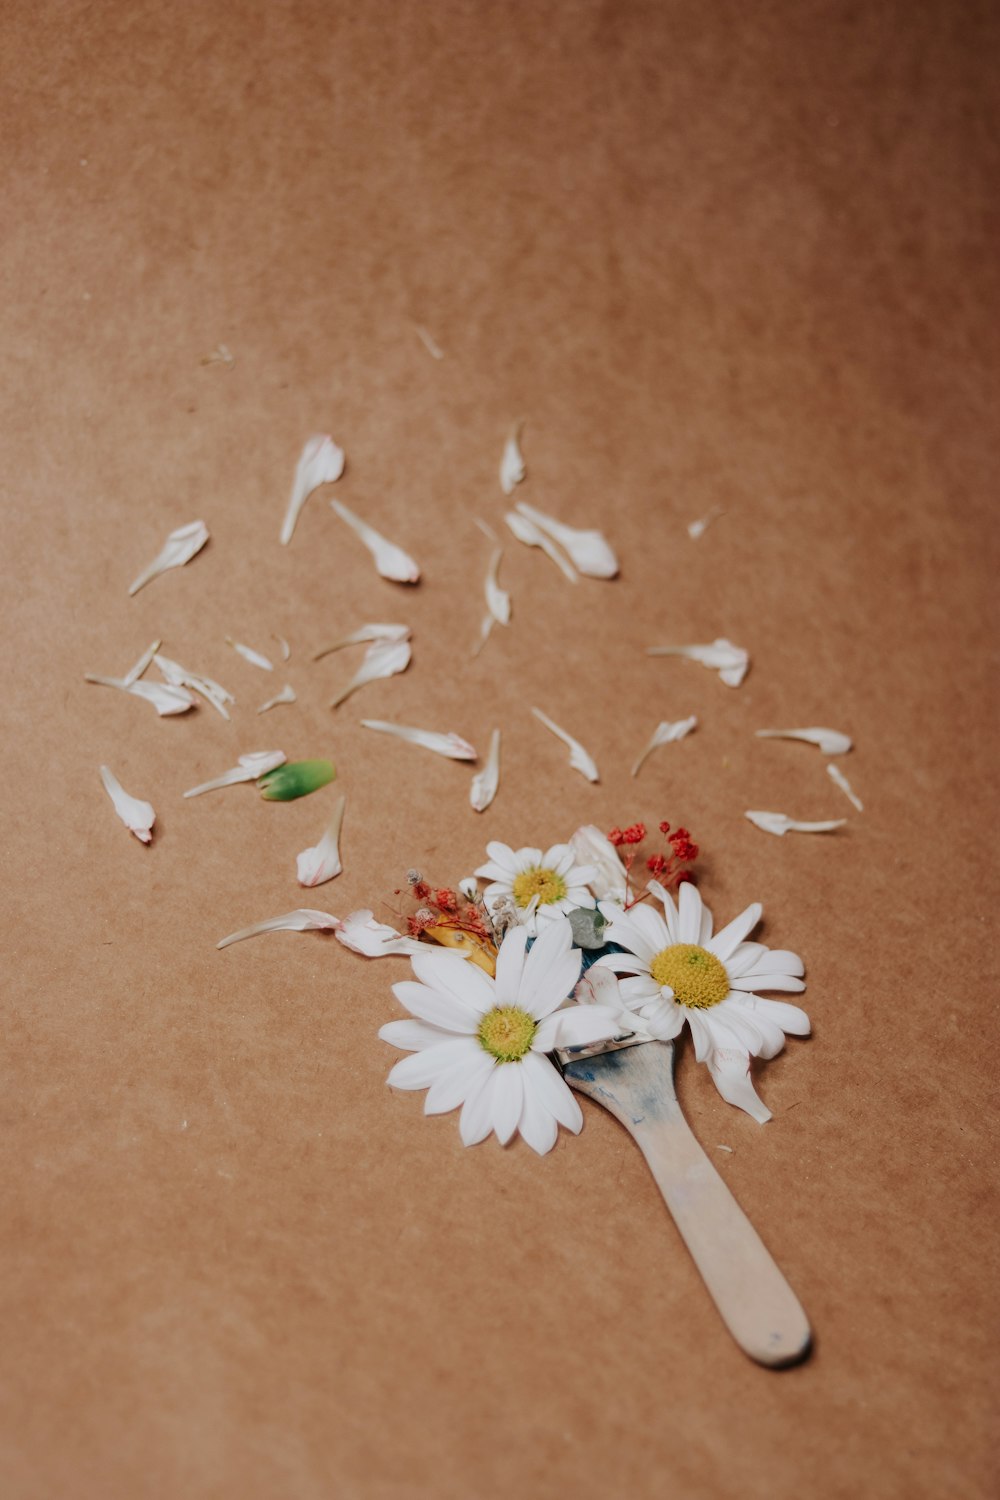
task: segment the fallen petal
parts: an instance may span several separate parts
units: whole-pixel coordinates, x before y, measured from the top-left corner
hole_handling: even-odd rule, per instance
[[[291,648],[287,640],[282,636],[272,632],[272,637],[279,645],[282,661],[286,662],[290,659],[291,653]]]
[[[315,435],[307,439],[297,464],[288,506],[280,534],[281,543],[287,545],[293,534],[299,514],[308,496],[322,484],[336,481],[342,475],[345,465],[345,453],[333,441],[329,435]]]
[[[743,681],[749,666],[749,655],[745,650],[734,645],[725,638],[718,638],[712,644],[683,646],[663,646],[647,648],[647,654],[653,656],[679,656],[696,661],[705,666],[719,671],[720,678],[727,686],[736,687]]]
[[[718,1091],[727,1102],[741,1109],[761,1124],[767,1123],[773,1116],[757,1095],[751,1079],[749,1054],[741,1050],[725,1048],[714,1048],[706,1059],[709,1070]]]
[[[274,671],[273,665],[267,657],[242,643],[236,641],[230,637],[226,637],[226,643],[232,647],[240,656],[250,663],[266,671]]]
[[[499,547],[492,553],[485,583],[485,595],[489,613],[496,622],[503,625],[509,625],[511,614],[511,603],[509,593],[501,588],[498,579],[499,566],[504,553]]]
[[[636,777],[641,766],[652,751],[659,746],[679,741],[688,735],[697,725],[697,718],[693,715],[686,719],[678,721],[663,721],[657,726],[650,740],[632,767],[631,776]]]
[[[378,574],[391,581],[414,584],[420,580],[419,565],[403,549],[392,543],[339,502],[331,501],[331,507],[354,531],[373,556]]]
[[[512,494],[516,486],[524,480],[526,473],[526,468],[519,444],[520,428],[522,424],[517,424],[512,430],[506,441],[501,459],[499,473],[500,484],[504,494],[508,496]]]
[[[517,539],[526,545],[540,548],[560,569],[570,582],[577,583],[578,575],[574,567],[558,550],[549,538],[534,523],[516,511],[508,511],[505,516],[506,524]]]
[[[225,704],[235,702],[233,695],[212,679],[190,672],[178,663],[156,652],[152,660],[168,684],[177,687],[186,688],[203,696],[227,721],[230,717]]]
[[[144,844],[149,844],[152,837],[152,828],[155,821],[155,811],[150,803],[136,798],[125,792],[118,780],[106,765],[101,765],[100,772],[105,789],[112,801],[116,813],[128,829]]]
[[[184,565],[199,552],[209,539],[208,529],[202,520],[197,520],[170,533],[165,544],[155,559],[134,581],[128,591],[131,597],[148,583],[167,570]]]
[[[261,776],[258,781],[258,787],[264,800],[281,801],[290,801],[311,793],[328,784],[336,777],[336,770],[332,762],[327,759],[313,759],[285,763]]]
[[[361,720],[363,727],[393,735],[407,742],[423,747],[447,758],[472,761],[477,760],[477,752],[473,746],[453,732],[443,733],[434,732],[383,721]]]
[[[531,708],[535,717],[570,749],[570,761],[571,767],[578,770],[591,782],[598,782],[599,772],[594,760],[579,742],[556,724],[538,708]]]
[[[477,657],[481,652],[485,646],[497,622],[495,616],[489,612],[484,617],[481,625],[479,638],[473,650],[473,658]]]
[[[519,502],[516,511],[563,547],[578,571],[586,576],[607,579],[615,577],[619,570],[618,560],[612,548],[600,531],[592,529],[580,529],[561,522],[529,505]]]
[[[585,825],[577,830],[571,837],[569,841],[577,857],[577,864],[594,867],[595,875],[588,883],[597,900],[611,900],[624,904],[628,893],[626,872],[615,847],[595,825]]]
[[[93,674],[85,674],[85,681],[116,688],[151,703],[161,717],[182,713],[195,706],[195,698],[186,688],[172,686],[166,683],[148,683],[144,681],[132,681]]]
[[[836,764],[831,763],[826,766],[828,775],[844,793],[859,812],[863,811],[863,804],[854,791],[847,777]]]
[[[220,776],[187,791],[183,795],[186,799],[200,795],[207,791],[245,782],[254,781],[285,763],[286,757],[280,750],[271,752],[251,752],[239,757],[238,765]]]
[[[412,651],[408,640],[375,640],[367,649],[361,664],[352,679],[330,703],[330,708],[336,708],[351,694],[362,686],[370,682],[402,673],[410,663]]]
[[[161,643],[160,641],[154,641],[142,654],[133,666],[125,675],[123,681],[128,686],[142,677],[150,664],[154,659]]]
[[[744,816],[761,830],[780,836],[789,831],[808,833],[819,833],[833,831],[845,825],[845,819],[816,822],[804,822],[792,819],[781,813],[762,811],[747,811]]]
[[[492,733],[489,750],[484,768],[473,777],[470,790],[470,804],[476,812],[484,812],[495,798],[499,782],[500,729],[496,728]]]
[[[339,840],[344,813],[345,799],[342,795],[338,800],[330,824],[318,844],[301,852],[297,857],[297,877],[299,884],[305,887],[313,887],[332,879],[341,872],[343,868],[339,850]]]
[[[375,920],[371,910],[363,909],[352,913],[337,926],[336,937],[345,946],[365,957],[379,957],[397,955],[407,955],[427,951],[425,946],[418,941],[401,935],[394,929]]]
[[[422,324],[415,324],[415,330],[422,343],[432,357],[437,360],[441,360],[445,357],[442,350],[428,330]]]
[[[410,627],[406,625],[394,624],[368,623],[360,627],[349,635],[326,647],[314,655],[314,660],[319,660],[325,656],[351,645],[379,641],[399,641],[409,639],[411,634]]]
[[[713,520],[722,516],[725,512],[717,507],[713,507],[705,516],[688,524],[687,531],[691,539],[699,539]]]
[[[817,746],[824,754],[831,755],[845,754],[851,750],[852,742],[849,736],[831,729],[819,727],[812,727],[801,729],[773,730],[756,730],[757,737],[766,738],[779,738],[800,740]]]
[[[336,917],[318,910],[304,909],[297,909],[286,914],[253,924],[230,935],[217,943],[217,948],[222,949],[233,943],[261,934],[281,930],[296,931],[300,932],[313,930],[338,932],[342,924]]]
[[[295,692],[291,685],[286,684],[278,694],[268,700],[257,709],[258,716],[278,705],[293,703],[297,701]]]

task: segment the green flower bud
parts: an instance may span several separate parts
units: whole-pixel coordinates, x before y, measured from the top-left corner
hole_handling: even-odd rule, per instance
[[[285,763],[258,779],[257,784],[265,800],[289,801],[308,794],[326,785],[336,777],[336,769],[330,760],[316,759]]]

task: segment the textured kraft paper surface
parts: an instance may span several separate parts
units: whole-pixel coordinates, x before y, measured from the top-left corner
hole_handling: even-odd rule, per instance
[[[996,368],[995,126],[989,119],[996,29],[979,5],[710,4],[10,3],[2,17],[5,678],[1,1489],[8,1500],[493,1500],[497,1497],[984,1497],[994,1492],[996,1282],[991,780]],[[756,1074],[774,1121],[763,1128],[723,1103],[685,1050],[678,1093],[695,1131],[801,1297],[817,1333],[809,1362],[777,1375],[750,1364],[725,1333],[630,1137],[586,1100],[584,1130],[540,1159],[521,1144],[462,1149],[454,1116],[424,1119],[421,1096],[385,1088],[395,1051],[377,1039],[407,961],[364,962],[328,937],[283,933],[215,951],[225,933],[300,905],[391,914],[408,865],[452,883],[483,861],[485,840],[548,845],[579,826],[665,818],[689,827],[703,848],[700,887],[721,923],[759,898],[765,942],[805,956],[813,1031]],[[489,546],[474,519],[502,527],[499,452],[514,421],[524,418],[525,500],[610,535],[623,562],[618,581],[567,583],[541,553],[503,538],[514,620],[473,660]],[[206,706],[177,719],[83,678],[123,672],[151,640],[237,695],[230,724]],[[266,804],[247,786],[184,802],[181,792],[257,748],[333,756],[339,782],[293,805]],[[458,731],[484,751],[494,725],[503,728],[502,788],[485,816],[468,808],[469,769],[363,730],[362,716]],[[412,668],[328,710],[358,658],[312,654],[367,619],[412,625]],[[289,548],[277,538],[301,443],[329,430],[348,452],[345,477],[308,501]],[[411,591],[382,581],[327,499],[344,501],[420,559],[424,580]],[[807,724],[847,729],[857,748],[841,763],[866,807],[856,815],[808,745],[756,740],[755,728]],[[727,637],[751,651],[751,674],[736,692],[698,665],[646,657],[646,646]],[[342,790],[344,874],[316,892],[295,885],[295,853],[316,841]],[[126,587],[174,528],[201,516],[212,538],[198,558],[129,599]],[[102,761],[158,811],[153,847],[140,847],[116,819],[97,776]],[[834,836],[770,838],[742,818],[753,807],[849,822]],[[588,786],[529,710],[537,705],[585,742],[603,775]],[[698,731],[627,773],[657,721],[691,715]],[[277,655],[272,632],[288,637],[293,658],[271,676],[238,659],[227,635]],[[299,700],[258,719],[255,709],[288,680]],[[714,507],[724,511],[697,542],[685,527]],[[222,343],[234,364],[203,362]]]

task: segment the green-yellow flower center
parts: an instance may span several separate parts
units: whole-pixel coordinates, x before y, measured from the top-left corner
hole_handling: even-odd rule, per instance
[[[541,906],[560,901],[566,897],[567,889],[565,880],[553,870],[544,868],[534,868],[526,871],[516,876],[513,882],[513,897],[519,908],[526,908],[535,896],[539,897],[537,905]]]
[[[678,1003],[688,1008],[701,1009],[711,1008],[726,999],[730,989],[728,974],[723,964],[717,957],[701,946],[692,944],[673,944],[657,953],[650,965],[651,975],[658,985],[670,987]]]
[[[537,1027],[535,1019],[519,1006],[495,1007],[484,1015],[478,1030],[478,1038],[483,1048],[501,1063],[519,1061],[530,1049]]]

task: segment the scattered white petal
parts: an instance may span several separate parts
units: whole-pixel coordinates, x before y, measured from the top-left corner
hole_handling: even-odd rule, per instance
[[[526,468],[519,444],[521,424],[517,424],[512,430],[506,441],[501,460],[499,472],[500,485],[504,494],[508,496],[512,494],[516,486],[524,480],[526,473]]]
[[[127,687],[142,677],[150,664],[154,659],[161,643],[158,639],[150,645],[142,654],[133,666],[125,675],[123,680]]]
[[[339,850],[339,840],[344,812],[345,800],[342,795],[338,800],[329,826],[318,844],[305,850],[297,856],[297,877],[299,884],[305,887],[312,887],[322,884],[338,875],[343,868]]]
[[[278,643],[281,654],[282,661],[287,663],[290,659],[291,655],[291,648],[287,640],[282,636],[272,632],[272,638]]]
[[[863,811],[863,804],[853,789],[847,777],[836,764],[832,763],[826,766],[828,775],[844,793],[859,812]]]
[[[153,562],[133,581],[128,591],[131,597],[149,582],[167,570],[184,565],[200,551],[209,539],[208,529],[202,520],[197,520],[170,533],[165,544]]]
[[[119,689],[151,703],[161,717],[182,713],[195,706],[195,698],[186,688],[172,686],[166,683],[149,683],[137,680],[131,682],[121,679],[89,673],[84,675],[86,681]]]
[[[232,647],[236,652],[248,662],[266,671],[273,671],[274,667],[270,660],[265,656],[242,643],[237,641],[230,637],[226,637],[226,643]]]
[[[156,652],[152,660],[168,684],[177,687],[186,688],[203,696],[227,721],[230,716],[225,704],[236,702],[233,695],[212,679],[190,672],[178,663]]]
[[[596,782],[600,779],[598,769],[594,760],[579,742],[556,724],[538,708],[532,708],[532,712],[547,729],[564,743],[570,749],[570,764],[591,782]]]
[[[419,582],[420,572],[418,564],[403,549],[392,543],[339,502],[331,501],[331,507],[351,528],[371,553],[375,562],[376,569],[381,576],[391,581],[412,584]]]
[[[734,1150],[731,1146],[719,1143],[716,1148],[728,1153],[732,1154]]]
[[[563,547],[578,571],[586,576],[604,579],[615,578],[620,568],[613,549],[599,530],[576,528],[561,522],[529,505],[519,501],[516,507],[521,516],[538,527],[541,532]]]
[[[702,536],[712,521],[726,513],[720,507],[713,507],[703,517],[688,524],[687,529],[690,538],[696,540]]]
[[[408,640],[375,640],[367,649],[361,664],[352,679],[331,702],[331,708],[335,708],[360,687],[372,681],[402,673],[410,663],[412,651]]]
[[[445,354],[427,329],[422,324],[416,324],[415,327],[417,334],[424,346],[433,358],[437,360],[442,360]]]
[[[423,747],[447,758],[472,761],[477,760],[477,752],[473,746],[453,732],[444,733],[434,732],[383,721],[361,720],[363,727],[396,736],[406,742]]]
[[[398,641],[410,639],[410,626],[398,624],[369,623],[360,627],[349,635],[315,653],[313,660],[317,660],[351,645],[380,641]]]
[[[288,506],[280,534],[281,543],[287,545],[292,537],[300,511],[309,495],[322,484],[336,481],[342,475],[345,465],[345,453],[333,441],[329,435],[318,434],[310,437],[305,444],[297,464]]]
[[[703,645],[650,647],[646,654],[653,656],[680,656],[696,661],[709,668],[717,670],[723,683],[732,687],[738,687],[746,675],[749,665],[749,655],[745,650],[734,645],[725,638],[719,638],[710,644]]]
[[[491,525],[480,517],[475,517],[475,524],[494,545],[499,545],[499,538],[497,533]]]
[[[149,844],[152,837],[152,828],[155,821],[155,811],[150,803],[136,798],[125,792],[118,780],[106,765],[101,765],[100,772],[105,789],[111,799],[118,816],[128,829],[144,844]]]
[[[480,635],[472,654],[474,658],[480,654],[487,642],[497,621],[492,613],[488,612],[483,619],[480,630]]]
[[[506,523],[515,537],[525,545],[539,547],[560,569],[570,582],[577,583],[578,574],[572,565],[559,551],[545,534],[531,521],[516,511],[508,511],[505,516]]]
[[[808,833],[820,833],[832,831],[844,826],[846,819],[811,822],[805,822],[792,819],[783,814],[765,811],[746,811],[745,815],[754,825],[764,831],[780,836],[789,831]]]
[[[290,684],[286,684],[279,693],[268,700],[257,709],[258,716],[278,705],[296,703],[297,699],[294,689]]]
[[[848,753],[852,747],[852,741],[846,734],[827,728],[817,727],[798,729],[762,730],[755,731],[758,738],[779,738],[800,740],[815,745],[826,755],[838,755]]]
[[[499,624],[508,625],[511,617],[511,603],[509,593],[500,586],[498,579],[499,566],[503,556],[503,549],[498,547],[492,553],[485,583],[485,595],[489,613]]]
[[[224,344],[218,344],[215,349],[208,354],[201,357],[200,364],[206,366],[217,364],[222,364],[231,370],[235,363],[235,359],[228,347]]]
[[[693,715],[686,719],[678,721],[663,721],[657,727],[648,743],[634,764],[631,771],[632,777],[636,777],[640,768],[651,752],[659,746],[679,741],[688,735],[697,726],[697,718]]]
[[[253,924],[228,936],[217,943],[217,948],[222,949],[233,943],[258,935],[275,931],[284,930],[301,932],[314,930],[338,932],[342,924],[336,917],[318,910],[304,909],[297,909],[286,914]]]
[[[188,799],[208,791],[244,782],[254,781],[287,761],[285,754],[279,750],[270,752],[250,752],[239,757],[238,765],[220,776],[184,792],[183,796]]]
[[[337,928],[336,937],[343,945],[365,957],[383,957],[427,952],[427,946],[414,939],[402,936],[394,929],[375,920],[371,910],[363,909],[349,914]]]
[[[499,778],[500,729],[496,728],[492,733],[489,750],[484,768],[473,777],[470,790],[470,804],[476,812],[484,812],[494,800],[498,788]]]

